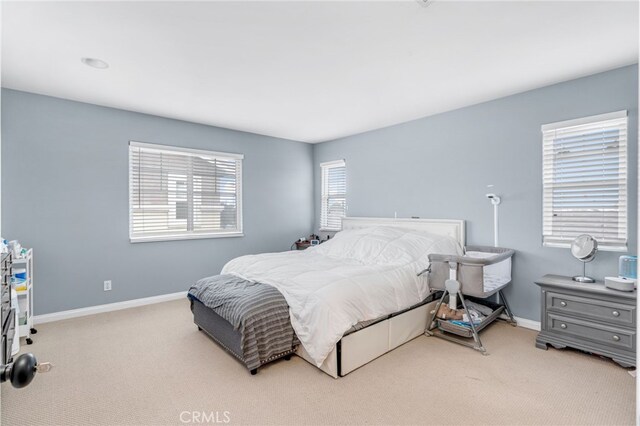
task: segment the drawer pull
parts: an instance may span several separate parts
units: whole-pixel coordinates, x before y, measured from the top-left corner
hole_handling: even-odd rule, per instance
[[[564,323],[563,323],[559,326],[563,329],[566,329],[567,327],[568,326]]]
[[[563,307],[566,307],[567,305],[568,304],[564,301],[563,301],[559,304]]]
[[[621,314],[617,311],[613,311],[612,314],[614,317],[619,317],[620,315]]]
[[[613,335],[613,340],[617,342],[618,341],[620,340],[620,337],[616,335]]]

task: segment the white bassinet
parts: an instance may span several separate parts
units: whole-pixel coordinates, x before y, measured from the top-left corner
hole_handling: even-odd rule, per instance
[[[460,290],[462,294],[481,298],[486,298],[498,292],[511,282],[511,259],[515,252],[511,249],[485,246],[466,246],[464,256],[433,254],[429,256],[430,265],[429,286],[431,290],[445,290],[445,280],[450,279],[451,264],[455,266],[457,279],[460,283]]]
[[[483,246],[467,246],[463,256],[433,254],[429,256],[430,263],[429,272],[429,286],[432,291],[444,290],[441,298],[431,316],[426,334],[433,335],[467,346],[486,354],[486,350],[482,344],[478,333],[499,317],[502,313],[506,313],[508,322],[513,326],[517,324],[501,290],[511,282],[511,259],[515,252],[511,249]],[[437,319],[436,315],[445,298],[449,296],[449,306],[453,309],[458,309],[458,297],[468,318],[472,318],[466,306],[464,296],[472,296],[471,300],[491,308],[492,313],[488,315],[478,324],[474,325],[473,321],[467,325],[463,325],[450,321]],[[501,304],[483,300],[497,293],[500,297]],[[450,333],[467,339],[473,337],[475,343],[469,344],[462,340],[450,336]],[[438,330],[431,331],[436,325]]]

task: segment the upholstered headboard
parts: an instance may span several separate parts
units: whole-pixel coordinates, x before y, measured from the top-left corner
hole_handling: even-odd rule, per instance
[[[416,219],[402,218],[403,219],[385,218],[353,217],[346,217],[342,219],[342,230],[366,228],[377,226],[391,226],[420,231],[428,232],[433,234],[450,236],[460,243],[461,247],[465,247],[465,220]]]

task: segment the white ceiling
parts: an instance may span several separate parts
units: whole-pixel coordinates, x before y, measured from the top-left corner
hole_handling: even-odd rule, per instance
[[[638,58],[638,2],[565,2],[459,2],[438,0],[423,8],[416,0],[385,2],[122,2],[2,2],[2,82],[4,87],[146,113],[307,142],[331,140],[637,62]],[[91,69],[79,61],[81,57],[97,57],[111,64],[108,70]]]

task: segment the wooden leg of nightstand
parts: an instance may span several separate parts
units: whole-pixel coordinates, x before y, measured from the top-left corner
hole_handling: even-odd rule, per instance
[[[545,342],[543,342],[538,339],[536,339],[536,344],[535,342],[536,348],[544,350],[548,350],[548,344]]]

